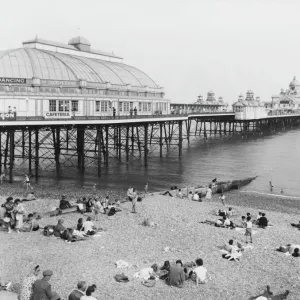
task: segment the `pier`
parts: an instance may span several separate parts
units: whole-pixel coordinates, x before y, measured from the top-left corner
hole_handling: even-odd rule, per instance
[[[153,115],[102,117],[76,117],[72,119],[45,119],[41,117],[17,117],[13,120],[0,120],[0,140],[1,144],[0,159],[0,172],[7,171],[9,176],[9,182],[13,181],[14,173],[20,168],[27,169],[28,173],[38,177],[40,170],[55,169],[58,173],[61,168],[77,168],[82,174],[86,168],[96,168],[99,178],[104,168],[108,168],[112,161],[127,163],[136,159],[142,159],[144,167],[148,166],[148,156],[153,155],[162,156],[168,153],[182,156],[184,142],[189,144],[192,139],[198,138],[207,139],[211,136],[235,134],[246,136],[250,134],[261,134],[287,128],[292,128],[300,125],[300,114],[295,114],[270,116],[261,119],[247,120],[236,120],[233,112],[219,112],[217,113],[198,113],[182,115]]]

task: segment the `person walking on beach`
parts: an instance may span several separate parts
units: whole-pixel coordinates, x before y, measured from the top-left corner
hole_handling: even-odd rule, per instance
[[[147,194],[148,190],[148,181],[145,185],[144,190],[145,190],[145,194]]]
[[[246,243],[248,243],[248,237],[249,237],[251,244],[252,242],[252,224],[251,217],[249,216],[247,217],[246,228],[245,233],[246,239]]]
[[[2,173],[0,176],[0,183],[2,186],[3,182],[3,181],[5,177],[5,173]]]
[[[132,195],[132,213],[136,213],[136,205],[138,197],[137,192],[136,188],[135,190],[134,188]]]
[[[211,199],[212,197],[212,193],[211,186],[210,184],[206,192],[206,199]]]
[[[271,181],[269,182],[270,190],[272,193],[273,187],[272,182]]]
[[[25,176],[25,180],[22,182],[26,184],[26,190],[30,189],[29,188],[33,189],[33,187],[31,186],[29,177],[26,173]]]
[[[223,206],[227,206],[225,204],[225,198],[226,198],[224,194],[222,192],[221,195],[219,198],[220,198],[223,205]]]

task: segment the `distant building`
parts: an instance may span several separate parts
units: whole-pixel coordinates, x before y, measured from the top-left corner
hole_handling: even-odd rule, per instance
[[[272,97],[272,101],[270,102],[265,102],[264,104],[266,108],[272,111],[277,111],[281,113],[288,112],[292,112],[300,109],[300,83],[296,80],[295,76],[292,81],[291,81],[289,85],[289,89],[283,90],[285,89],[281,89],[281,92],[277,95],[273,95]]]
[[[189,103],[171,103],[171,111],[175,114],[197,113],[198,112],[220,112],[227,111],[228,105],[228,104],[224,102],[223,97],[219,97],[217,100],[214,92],[210,91],[207,93],[207,97],[205,101],[202,95],[199,95],[197,101],[193,103],[187,104]]]
[[[267,116],[267,112],[265,107],[261,102],[259,97],[254,98],[254,94],[253,91],[249,90],[246,94],[246,98],[241,94],[239,97],[237,102],[236,102],[232,105],[233,111],[236,115],[235,116],[236,119],[246,120],[244,119],[256,119],[263,118]]]

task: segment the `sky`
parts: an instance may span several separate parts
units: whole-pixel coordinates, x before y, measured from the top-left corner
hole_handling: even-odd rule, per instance
[[[134,66],[148,74],[156,83],[165,88],[165,97],[174,102],[193,103],[199,94],[206,96],[211,89],[217,97],[222,96],[225,102],[232,103],[236,101],[240,93],[244,94],[250,89],[264,101],[270,101],[272,95],[279,93],[281,88],[287,89],[294,75],[300,79],[300,17],[300,1],[296,0],[155,0],[148,1],[140,0],[88,0],[84,1],[72,0],[14,0],[6,1],[2,0],[0,15],[1,35],[0,50],[22,47],[21,42],[36,37],[66,43],[73,37],[80,35],[90,40],[92,48],[115,53],[124,58],[124,63]]]

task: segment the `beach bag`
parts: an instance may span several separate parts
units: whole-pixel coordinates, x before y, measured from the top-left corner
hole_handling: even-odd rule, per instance
[[[121,282],[125,283],[129,282],[129,278],[122,273],[123,274],[118,274],[114,276],[114,277],[117,282]]]
[[[112,215],[116,214],[116,210],[113,206],[108,213],[108,216],[114,216]]]

